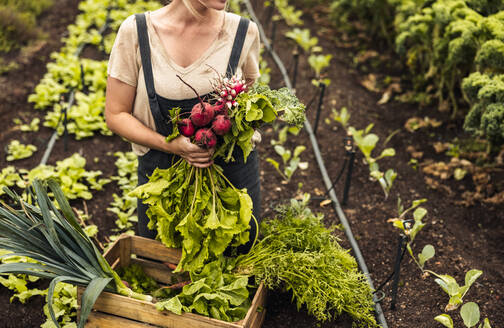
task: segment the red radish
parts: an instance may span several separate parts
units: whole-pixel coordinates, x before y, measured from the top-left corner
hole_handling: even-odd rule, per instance
[[[219,102],[215,105],[214,106],[214,110],[216,117],[219,115],[228,115],[228,111],[224,103],[220,102]]]
[[[201,127],[205,126],[211,122],[215,115],[213,106],[207,103],[203,102],[203,101],[197,92],[192,86],[187,83],[178,75],[176,75],[181,81],[183,83],[189,87],[196,95],[199,101],[199,103],[193,106],[190,117],[195,126]]]
[[[231,126],[231,122],[229,118],[228,118],[224,115],[217,115],[212,123],[212,129],[215,133],[216,134],[222,136],[224,135],[230,130]]]
[[[195,136],[195,143],[200,146],[207,149],[215,147],[216,143],[217,143],[217,139],[215,135],[212,131],[211,129],[206,128],[202,128],[198,130],[197,129]]]
[[[214,106],[213,106],[208,103],[202,102],[203,103],[198,103],[192,107],[190,118],[194,125],[198,127],[202,127],[208,125],[213,119],[215,115],[215,111]]]
[[[191,137],[193,136],[195,132],[195,128],[191,120],[192,119],[186,118],[184,119],[183,119],[178,122],[178,126],[179,132],[183,135],[187,137]]]

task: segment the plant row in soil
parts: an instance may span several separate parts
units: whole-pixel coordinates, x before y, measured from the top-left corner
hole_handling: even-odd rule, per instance
[[[461,133],[455,126],[412,134],[403,129],[404,122],[413,115],[440,115],[433,109],[393,102],[380,107],[376,105],[379,95],[368,92],[358,83],[363,76],[350,67],[351,51],[335,47],[330,35],[318,35],[324,51],[335,56],[329,75],[332,81],[327,91],[322,120],[329,117],[330,109],[346,106],[352,114],[351,125],[361,128],[372,122],[376,124],[373,130],[383,141],[393,130],[402,129],[391,140],[390,145],[396,149],[397,155],[386,162],[385,167],[394,167],[400,174],[387,201],[377,183],[369,180],[368,170],[359,156],[354,169],[349,205],[345,209],[375,283],[383,281],[390,272],[394,259],[398,233],[386,220],[396,215],[397,194],[407,204],[413,200],[424,197],[430,199],[425,206],[429,211],[427,225],[418,237],[417,249],[428,243],[436,246],[437,254],[432,264],[434,271],[450,274],[462,282],[464,273],[471,268],[481,269],[485,272],[466,297],[480,304],[482,313],[496,324],[504,320],[498,309],[499,299],[502,295],[504,279],[501,272],[503,254],[496,245],[502,233],[499,223],[499,212],[503,207],[480,204],[467,208],[453,204],[457,196],[430,189],[425,185],[423,175],[406,164],[410,158],[406,148],[411,145],[423,151],[425,157],[438,158],[432,147],[432,141],[449,140]],[[390,296],[386,297],[382,304],[390,327],[430,327],[437,326],[432,317],[442,312],[448,299],[430,277],[423,279],[411,259],[406,256],[402,266],[397,310],[390,312]],[[273,128],[264,128],[263,141],[260,145],[263,217],[272,216],[274,206],[302,192],[308,192],[314,195],[325,192],[306,132],[302,132],[296,137],[288,137],[287,148],[293,148],[300,143],[307,147],[301,159],[309,162],[309,169],[297,172],[288,185],[264,159],[276,156],[269,142],[277,137]],[[69,140],[68,152],[63,151],[62,140],[58,141],[49,161],[50,165],[76,152],[81,153],[87,160],[87,170],[101,170],[106,177],[115,174],[114,157],[106,154],[116,151],[128,151],[130,146],[119,137],[96,136],[82,141]],[[7,123],[22,113],[33,118],[34,112],[26,101],[28,94],[44,72],[45,65],[34,58],[29,64],[8,75],[5,82],[7,87],[0,109]],[[317,323],[302,310],[298,313],[287,292],[268,296],[268,310],[264,327],[315,327]],[[7,319],[4,323],[5,327],[38,327],[45,320],[41,308],[45,301],[35,297],[25,305],[8,303],[11,292],[1,287],[0,292],[1,307],[0,316]],[[320,125],[317,135],[319,144],[331,175],[336,176],[345,157],[342,143],[345,133],[333,123]],[[96,192],[87,205],[93,223],[100,228],[99,238],[103,243],[114,227],[115,216],[106,210],[118,188],[109,183],[103,191]],[[302,58],[298,79],[298,97],[304,101],[311,99],[314,90],[310,83],[312,72]],[[28,138],[27,142],[37,143],[43,147],[53,130],[43,128],[40,133],[27,135],[14,131],[0,135],[2,144],[6,144],[12,139]],[[275,47],[288,66],[291,62],[292,43],[278,36]],[[314,201],[311,206],[325,213],[327,225],[340,223],[330,205],[321,207]],[[16,163],[18,167],[33,168],[40,162],[41,151],[33,157]],[[281,87],[283,83],[271,60],[265,55],[272,70],[272,88]],[[316,12],[304,14],[306,27],[315,32],[319,23],[307,19],[316,16]],[[351,323],[346,317],[336,322],[323,324],[322,327],[350,327]],[[470,181],[462,181],[462,185],[451,181],[449,185],[453,190],[472,187]],[[57,11],[66,10],[75,13],[75,4],[64,3]],[[53,32],[57,41],[68,21]],[[280,24],[277,33],[281,36],[288,28]],[[343,245],[348,246],[343,233],[339,233]],[[314,111],[309,109],[308,118],[314,120]],[[339,197],[342,190],[340,184],[336,189]],[[82,202],[74,202],[75,207],[82,207]],[[20,81],[32,81],[25,86]],[[15,105],[18,111],[8,110]],[[482,254],[487,261],[481,263]],[[2,168],[6,165],[2,157]],[[259,17],[266,17],[263,11]]]

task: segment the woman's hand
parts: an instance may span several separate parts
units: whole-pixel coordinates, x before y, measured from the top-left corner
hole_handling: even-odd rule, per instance
[[[204,168],[208,167],[213,164],[212,156],[215,150],[214,148],[208,149],[204,149],[191,142],[190,139],[184,136],[179,136],[167,144],[169,147],[168,151],[177,155],[181,157],[186,160],[189,164],[199,168]]]

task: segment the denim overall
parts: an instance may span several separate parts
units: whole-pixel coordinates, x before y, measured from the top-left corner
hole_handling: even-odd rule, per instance
[[[145,14],[136,14],[137,30],[143,70],[150,107],[155,123],[157,132],[165,136],[171,133],[172,127],[168,111],[175,107],[180,107],[183,112],[189,112],[198,101],[197,98],[178,100],[166,99],[155,92],[150,53],[150,49]],[[257,151],[253,150],[244,163],[241,148],[237,147],[233,153],[234,162],[226,163],[220,157],[215,159],[214,163],[222,167],[224,174],[236,188],[247,188],[247,191],[253,202],[253,214],[259,221],[261,210],[259,168],[259,163]],[[145,184],[155,168],[167,169],[180,158],[176,155],[156,150],[151,148],[145,155],[138,157],[138,185]],[[249,24],[249,19],[241,18],[234,41],[227,69],[226,76],[231,77],[236,70]],[[140,236],[155,239],[157,231],[146,228],[149,220],[146,214],[148,206],[138,199],[138,230]],[[258,228],[252,218],[250,224],[250,238],[247,244],[238,247],[238,252],[243,253],[249,250],[257,233]]]

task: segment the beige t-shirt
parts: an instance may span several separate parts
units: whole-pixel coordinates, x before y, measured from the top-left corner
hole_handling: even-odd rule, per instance
[[[176,100],[195,98],[194,92],[176,77],[177,73],[201,95],[207,94],[212,91],[211,82],[217,76],[212,67],[221,74],[225,74],[240,17],[235,14],[226,12],[221,31],[210,47],[204,52],[202,56],[189,66],[184,68],[178,65],[167,55],[159,38],[151,23],[150,12],[146,12],[146,17],[151,53],[151,59],[156,93],[165,98]],[[131,15],[121,25],[109,58],[108,75],[137,88],[132,114],[145,125],[155,130],[155,123],[150,110],[144,78],[138,41],[135,16]],[[259,60],[260,38],[256,23],[250,22],[237,69],[237,74],[247,79],[255,79],[259,77]],[[133,152],[141,156],[148,152],[149,148],[132,143]]]

